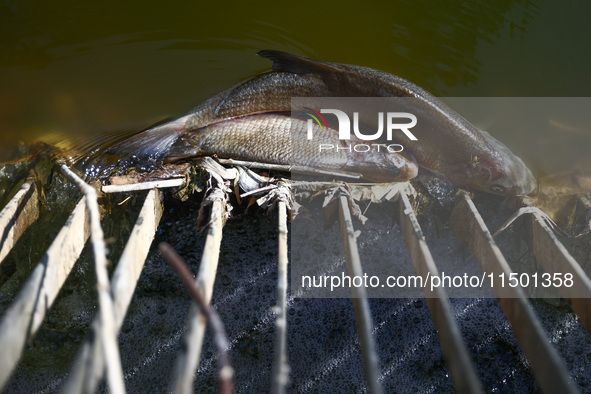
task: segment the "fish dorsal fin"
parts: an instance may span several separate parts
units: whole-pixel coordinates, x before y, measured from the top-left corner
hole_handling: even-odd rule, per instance
[[[273,50],[262,50],[257,53],[257,55],[273,61],[272,69],[276,71],[280,71],[298,74],[319,73],[343,72],[338,66],[312,59],[298,55],[292,54],[285,52]]]

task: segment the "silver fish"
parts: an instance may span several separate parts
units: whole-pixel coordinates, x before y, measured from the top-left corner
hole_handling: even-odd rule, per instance
[[[351,149],[333,149],[319,153],[319,144],[335,146],[340,144],[337,131],[330,129],[322,129],[316,125],[312,125],[312,132],[319,136],[313,141],[307,138],[308,126],[307,122],[287,114],[265,113],[220,121],[201,128],[198,132],[182,133],[167,151],[167,161],[175,161],[183,158],[214,154],[219,157],[258,162],[350,172],[362,175],[364,179],[378,182],[401,181],[411,179],[417,175],[418,168],[413,158],[383,149],[360,154]],[[362,143],[352,139],[351,144]]]
[[[182,140],[191,140],[186,135],[193,133],[202,133],[211,125],[245,116],[264,114],[285,113],[291,111],[291,97],[413,97],[416,103],[416,111],[427,115],[424,123],[417,125],[419,141],[406,142],[405,147],[414,157],[419,166],[445,176],[457,185],[463,185],[485,192],[510,196],[527,194],[535,187],[535,179],[522,160],[517,157],[504,145],[486,133],[478,129],[442,102],[418,86],[397,76],[366,67],[322,62],[304,57],[277,51],[260,51],[258,55],[273,60],[273,71],[261,74],[239,84],[206,101],[185,116],[172,122],[143,132],[109,149],[111,154],[140,156],[162,158],[170,155],[169,151],[182,135]],[[363,119],[367,126],[375,130],[375,121]],[[277,160],[271,154],[265,162]],[[188,156],[182,154],[177,150],[175,156]]]

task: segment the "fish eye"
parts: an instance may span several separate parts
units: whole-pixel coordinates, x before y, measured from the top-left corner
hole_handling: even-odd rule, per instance
[[[506,188],[498,184],[493,184],[490,186],[490,190],[496,193],[504,193],[506,190]]]

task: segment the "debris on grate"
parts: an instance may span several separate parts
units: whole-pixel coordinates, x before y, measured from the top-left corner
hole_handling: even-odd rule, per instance
[[[136,376],[145,376],[161,353],[172,361],[163,369],[171,374],[167,382],[159,381],[147,386],[191,392],[211,381],[200,378],[218,356],[211,354],[210,340],[205,336],[205,317],[195,303],[190,309],[185,329],[177,327],[166,346],[130,367],[129,355],[122,355],[123,369],[117,372],[118,348],[113,352],[109,345],[123,326],[127,312],[133,314],[133,295],[146,260],[153,265],[158,259],[148,247],[166,224],[158,226],[163,210],[161,188],[170,186],[178,199],[187,201],[192,190],[200,192],[204,200],[193,216],[177,213],[203,230],[204,241],[196,281],[206,302],[220,309],[231,304],[230,311],[219,311],[228,328],[230,349],[248,354],[234,361],[261,358],[259,347],[265,343],[248,338],[264,338],[263,331],[271,335],[274,345],[266,351],[273,355],[267,366],[268,374],[262,379],[273,392],[320,390],[332,381],[325,380],[336,364],[349,365],[356,360],[361,364],[360,372],[349,388],[374,392],[389,391],[403,378],[395,376],[408,352],[393,358],[385,355],[398,351],[384,348],[380,330],[385,326],[398,327],[388,320],[422,300],[391,300],[389,316],[376,315],[376,301],[369,299],[363,288],[351,288],[357,335],[348,339],[350,347],[338,345],[341,334],[352,327],[338,319],[330,323],[336,343],[332,350],[343,347],[335,358],[310,367],[307,378],[301,364],[309,361],[294,340],[304,335],[298,327],[302,322],[295,309],[303,312],[302,299],[307,294],[288,295],[288,215],[298,198],[324,197],[321,211],[338,218],[347,269],[350,276],[362,275],[364,267],[357,246],[372,218],[369,204],[386,203],[400,224],[400,231],[382,232],[378,237],[397,237],[397,242],[402,242],[418,276],[438,275],[438,264],[442,256],[433,254],[416,214],[418,195],[410,183],[371,185],[332,181],[305,184],[252,172],[250,163],[231,163],[239,167],[226,168],[214,160],[202,159],[199,172],[186,165],[163,168],[159,174],[113,178],[102,188],[105,193],[124,193],[145,189],[149,191],[108,286],[105,274],[106,252],[96,248],[94,254],[100,279],[98,312],[91,326],[93,333],[84,340],[70,374],[44,386],[46,390],[97,391],[105,373],[110,391],[123,392],[123,375],[130,389],[137,388]],[[89,236],[93,237],[93,245],[101,245],[102,230],[96,230],[99,217],[94,188],[82,183],[67,167],[60,170],[85,193],[82,198],[15,300],[2,315],[0,323],[0,341],[5,352],[1,359],[0,386],[15,388],[7,384],[27,341],[32,341]],[[546,391],[574,392],[583,387],[585,372],[573,370],[558,353],[521,287],[494,289],[501,308],[527,359],[516,363],[526,371],[529,364],[540,387]],[[478,392],[498,384],[484,379],[480,358],[465,342],[465,321],[458,320],[457,305],[464,301],[455,301],[441,288],[423,293],[436,331],[424,331],[419,343],[435,345],[433,334],[437,334],[455,391]],[[504,227],[515,226],[532,253],[549,272],[573,272],[575,287],[562,295],[569,303],[582,325],[590,330],[591,285],[587,275],[549,227],[546,218],[535,209],[527,208]],[[485,272],[510,277],[513,272],[470,196],[463,193],[444,200],[455,204],[448,223],[457,240],[468,244]],[[247,199],[261,208],[277,211],[277,225],[271,226],[275,235],[253,245],[254,255],[249,257],[244,242],[233,255],[239,259],[247,259],[252,266],[226,260],[237,239],[245,239],[250,226],[266,219],[245,219],[241,210],[230,226],[244,229],[223,242],[230,213],[232,202]],[[5,256],[28,226],[36,220],[34,188],[34,183],[27,182],[0,214],[1,234],[5,234],[0,250]],[[239,389],[262,389],[251,372],[241,372],[237,362],[236,384]],[[233,271],[237,287],[214,295],[228,273],[217,268]],[[253,291],[255,301],[266,295],[270,308],[249,304],[250,313],[239,309]],[[576,208],[589,215],[588,199],[582,197]],[[481,298],[465,306],[484,313]],[[276,283],[253,289],[260,281],[269,282],[269,275]],[[311,301],[311,303],[338,305],[340,301]],[[261,264],[262,260],[276,260],[277,267]],[[322,331],[320,322],[303,325]],[[276,302],[266,290],[277,288]],[[503,379],[523,372],[503,372]],[[196,250],[193,239],[184,243]],[[402,335],[412,337],[412,330]]]

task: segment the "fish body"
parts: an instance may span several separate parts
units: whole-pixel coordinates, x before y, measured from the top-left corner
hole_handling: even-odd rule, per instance
[[[273,71],[258,75],[231,88],[204,102],[184,117],[170,124],[160,126],[132,137],[128,142],[133,149],[145,150],[157,156],[167,156],[169,150],[182,135],[181,141],[195,139],[186,136],[194,133],[203,133],[213,130],[210,126],[248,116],[291,112],[291,97],[413,97],[414,111],[425,115],[426,121],[421,122],[413,129],[418,137],[417,141],[405,141],[404,148],[411,153],[421,167],[445,176],[454,183],[490,193],[505,195],[523,195],[531,191],[535,185],[534,178],[523,162],[504,145],[486,133],[478,129],[452,109],[420,87],[395,75],[365,67],[359,66],[322,62],[296,55],[275,51],[260,51],[259,56],[273,60]],[[369,128],[377,129],[377,119],[360,119]],[[265,162],[277,162],[277,152],[269,152]],[[154,148],[154,141],[159,139],[167,141]],[[128,153],[122,145],[114,151]]]
[[[338,132],[332,129],[322,129],[316,125],[312,125],[312,132],[319,137],[312,141],[307,138],[308,125],[306,121],[291,116],[287,113],[261,113],[253,115],[219,121],[200,128],[198,132],[183,133],[167,151],[167,161],[175,161],[183,158],[204,155],[216,155],[220,157],[258,162],[358,173],[368,180],[381,182],[409,180],[417,175],[418,168],[413,158],[396,153],[391,153],[387,149],[375,150],[360,155],[352,149],[332,149],[319,152],[319,145],[339,147]],[[351,146],[363,141],[352,140]]]

